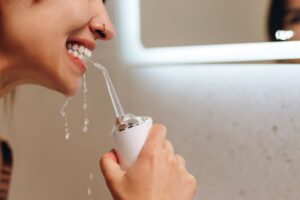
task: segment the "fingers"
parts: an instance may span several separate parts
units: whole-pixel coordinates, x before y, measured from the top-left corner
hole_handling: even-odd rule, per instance
[[[181,167],[185,167],[185,161],[182,156],[181,156],[177,154],[175,156],[175,152],[173,144],[168,140],[166,138],[167,131],[165,126],[159,124],[155,124],[152,128],[149,136],[146,143],[144,148],[149,150],[154,149],[162,148],[165,149],[170,158],[180,165]]]
[[[183,157],[177,154],[176,153],[175,158],[176,162],[178,163],[180,167],[185,168],[186,164],[186,163]]]
[[[159,149],[163,147],[164,147],[167,131],[165,126],[158,124],[154,124],[150,132],[147,140],[144,147],[146,149]]]
[[[171,162],[176,162],[174,163],[180,167],[178,168],[185,168],[186,164],[186,163],[183,157],[175,153],[174,147],[172,143],[168,140],[166,138],[167,131],[165,126],[159,124],[155,124],[152,128],[144,147],[144,152],[152,152],[158,150],[160,155],[161,154],[163,149],[166,153],[166,154]]]
[[[165,144],[164,145],[165,149],[170,153],[168,154],[174,155],[175,151],[174,153],[174,148],[172,144],[169,140],[165,140]]]
[[[116,153],[114,149],[111,150],[111,151],[103,155],[104,156],[108,157],[116,162],[118,162],[118,159]]]
[[[120,177],[124,175],[124,171],[121,168],[117,161],[117,157],[114,151],[107,152],[109,153],[104,154],[100,160],[100,167],[104,177],[105,178],[107,183],[109,184],[115,180],[119,179]]]
[[[164,146],[167,151],[169,155],[169,156],[173,157],[172,160],[173,158],[175,162],[179,164],[179,166],[184,167],[185,167],[186,163],[183,157],[178,154],[175,154],[174,146],[173,145],[169,140],[165,140],[165,144]]]

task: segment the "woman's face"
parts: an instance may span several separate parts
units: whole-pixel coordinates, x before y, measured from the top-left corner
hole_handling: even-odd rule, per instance
[[[42,85],[61,92],[67,95],[72,95],[81,87],[81,77],[86,69],[81,59],[75,56],[76,54],[74,50],[68,50],[68,48],[76,48],[77,44],[80,48],[79,52],[84,52],[87,56],[95,47],[95,43],[97,39],[108,40],[112,38],[114,34],[113,26],[108,16],[102,0],[0,0],[0,34],[1,38],[0,45],[2,51],[14,59],[15,73],[13,79],[21,83],[33,83]],[[104,31],[105,28],[106,39],[100,37],[96,32],[99,31]]]
[[[294,33],[292,40],[300,40],[300,0],[285,0],[287,13],[286,14],[284,20],[284,29],[287,30],[292,30]]]

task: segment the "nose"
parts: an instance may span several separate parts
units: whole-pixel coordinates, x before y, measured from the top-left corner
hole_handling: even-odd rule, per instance
[[[95,39],[106,40],[110,40],[114,37],[115,33],[115,30],[113,25],[107,13],[105,8],[103,7],[105,9],[100,9],[95,17],[90,21],[89,26],[90,30],[93,34],[95,37]]]

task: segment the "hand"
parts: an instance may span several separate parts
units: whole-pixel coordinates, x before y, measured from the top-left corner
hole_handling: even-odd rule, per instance
[[[100,159],[100,166],[108,187],[115,200],[192,200],[195,194],[197,185],[196,180],[187,170],[185,167],[185,160],[180,156],[174,154],[173,146],[170,141],[166,140],[166,128],[161,125],[154,125],[144,146],[136,162],[126,171],[122,170],[119,164],[118,164],[116,155],[113,151],[106,154]]]

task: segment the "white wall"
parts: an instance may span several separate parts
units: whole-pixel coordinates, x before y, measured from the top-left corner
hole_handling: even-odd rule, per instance
[[[178,152],[185,156],[190,170],[197,176],[199,183],[199,191],[197,199],[216,200],[223,199],[227,200],[238,199],[254,199],[258,200],[273,199],[277,200],[284,199],[289,200],[296,199],[299,195],[299,185],[300,177],[299,173],[300,161],[298,154],[300,137],[298,133],[300,127],[298,123],[300,119],[299,111],[300,107],[299,99],[300,71],[299,66],[251,65],[228,65],[224,66],[214,65],[197,66],[158,67],[137,69],[132,72],[132,95],[136,98],[131,100],[131,108],[137,113],[146,113],[152,116],[158,121],[165,123],[169,129],[169,136],[177,148]]]
[[[300,194],[299,189],[300,176],[299,172],[300,162],[298,154],[300,146],[299,134],[300,106],[300,69],[298,65],[210,65],[176,66],[157,66],[134,68],[126,66],[117,56],[116,41],[105,44],[99,41],[96,60],[107,66],[126,110],[138,114],[151,115],[156,121],[167,125],[170,139],[174,144],[177,151],[186,158],[188,168],[198,177],[199,189],[196,199],[221,200],[267,200],[296,200]],[[111,199],[98,168],[98,160],[100,155],[111,149],[110,132],[114,118],[113,112],[103,79],[94,68],[88,72],[90,130],[86,136],[81,133],[84,114],[82,110],[82,95],[78,93],[67,110],[72,136],[69,141],[64,141],[64,131],[63,120],[60,116],[59,110],[65,100],[60,94],[34,86],[25,86],[19,89],[11,131],[6,129],[1,119],[0,132],[6,132],[14,148],[15,164],[11,195],[12,200],[25,199],[39,199],[48,200],[59,199],[88,200],[87,187],[92,186],[93,199]],[[95,176],[92,184],[89,178],[89,172],[94,172]],[[112,1],[108,5],[112,12]]]

